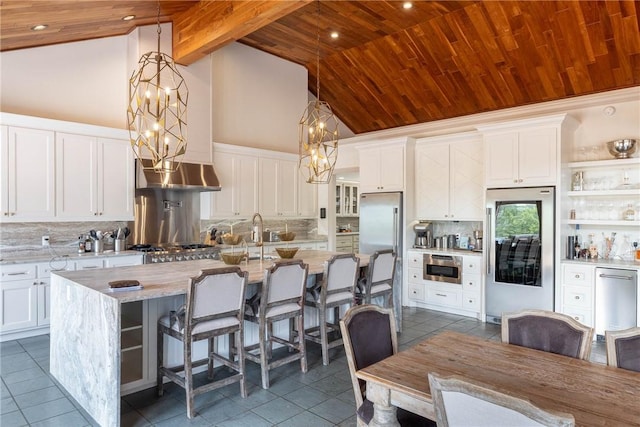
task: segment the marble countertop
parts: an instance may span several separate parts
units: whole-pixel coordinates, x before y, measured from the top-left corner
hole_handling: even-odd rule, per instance
[[[120,267],[116,269],[102,269],[52,272],[52,275],[56,275],[74,282],[77,284],[111,296],[121,302],[127,302],[157,298],[175,295],[185,294],[188,286],[188,279],[197,275],[203,269],[223,267],[228,266],[221,261],[209,260],[196,260],[170,263],[150,264]],[[301,259],[309,265],[309,274],[318,274],[323,272],[325,261],[338,252],[307,250],[301,250],[296,254],[295,259]],[[242,263],[238,266],[244,271],[249,271],[249,283],[260,283],[263,279],[264,269],[272,265],[275,260],[253,260],[246,263]],[[143,290],[111,292],[107,283],[116,280],[138,280],[143,287]],[[367,266],[369,261],[369,255],[363,254],[356,254],[360,259],[360,266]]]
[[[63,260],[72,260],[89,259],[99,257],[115,257],[137,255],[142,255],[141,252],[127,250],[127,251],[116,252],[112,250],[105,251],[98,253],[91,252],[79,253],[77,251],[65,250],[68,248],[56,248],[56,251],[34,250],[29,251],[27,250],[23,251],[3,252],[0,261],[0,265],[6,265],[26,263],[43,262]]]
[[[143,253],[136,251],[125,251],[117,252],[109,250],[98,253],[90,252],[78,253],[76,247],[64,246],[53,246],[50,248],[34,247],[18,248],[13,250],[5,249],[0,252],[0,265],[7,265],[23,263],[46,262],[53,260],[75,260],[92,258],[97,257],[106,257],[136,255]],[[264,247],[273,247],[285,244],[292,246],[296,244],[309,243],[323,243],[328,242],[326,238],[316,238],[312,239],[296,239],[290,242],[284,242],[280,241],[274,242],[264,242]],[[222,250],[231,248],[233,246],[227,245],[215,245]],[[255,246],[253,242],[247,242],[249,247]]]
[[[409,248],[408,250],[410,251],[424,253],[447,254],[454,255],[458,255],[471,256],[482,257],[483,253],[480,251],[475,251],[463,249],[448,249],[426,248]]]
[[[579,264],[588,265],[592,265],[596,267],[615,268],[627,268],[636,269],[640,271],[640,262],[638,261],[617,259],[607,259],[600,258],[596,259],[562,259],[561,262],[564,263]]]

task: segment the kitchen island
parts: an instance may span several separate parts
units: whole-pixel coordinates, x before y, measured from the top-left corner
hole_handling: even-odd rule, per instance
[[[195,276],[203,269],[225,266],[221,261],[200,260],[176,263],[139,265],[109,270],[104,269],[87,271],[64,271],[52,273],[52,296],[50,372],[60,383],[101,426],[118,426],[120,422],[121,368],[121,349],[124,345],[122,337],[123,305],[134,302],[149,302],[186,294],[189,278]],[[309,265],[309,275],[315,275],[323,273],[324,262],[337,252],[311,251],[298,251],[295,258],[302,259]],[[273,260],[255,261],[240,264],[241,269],[248,271],[250,284],[255,288],[263,279],[264,269],[270,266]],[[110,292],[108,282],[115,280],[138,280],[144,289],[134,291]],[[139,339],[146,341],[148,354],[156,354],[154,334],[148,333]],[[146,316],[149,328],[155,330],[154,321],[166,311]],[[361,267],[367,267],[370,256],[358,254]],[[144,366],[147,371],[152,372],[156,366]]]

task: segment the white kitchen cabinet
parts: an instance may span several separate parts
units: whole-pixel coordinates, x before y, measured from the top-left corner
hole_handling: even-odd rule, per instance
[[[54,133],[50,131],[10,126],[0,126],[0,222],[27,222],[52,220],[55,215],[55,144]]]
[[[50,274],[52,270],[50,263],[21,263],[1,266],[0,293],[0,306],[2,310],[2,316],[0,322],[0,332],[1,340],[6,340],[47,333],[50,322],[51,302]],[[73,265],[65,262],[59,269],[73,269]]]
[[[365,145],[359,148],[359,158],[360,190],[362,193],[395,191],[403,191],[405,186],[405,148],[404,143],[399,142],[386,145],[373,145],[369,146]]]
[[[485,185],[490,188],[511,187],[523,187],[545,185],[556,185],[558,178],[560,146],[571,142],[573,132],[577,126],[577,121],[565,114],[502,123],[477,126],[484,136],[485,164]]]
[[[358,183],[342,183],[336,184],[336,216],[352,216],[357,217],[359,214],[359,196],[360,196]]]
[[[483,148],[481,139],[477,134],[471,133],[434,138],[422,139],[416,142],[415,157],[416,217],[420,219],[441,220],[483,220]]]
[[[462,284],[457,284],[427,280],[423,279],[423,263],[424,251],[408,251],[407,261],[408,271],[408,297],[410,301],[421,307],[480,319],[482,303],[482,256],[462,256]]]
[[[134,186],[134,177],[133,154],[128,141],[65,133],[56,133],[57,164],[56,189],[57,218],[68,220],[133,220]]]
[[[582,323],[594,328],[594,311],[595,307],[594,303],[595,293],[595,267],[591,265],[583,265],[576,263],[562,263],[561,268],[562,292],[561,290],[562,306],[562,312],[572,317]]]
[[[297,203],[298,211],[297,216],[303,218],[315,218],[319,215],[317,213],[318,201],[317,188],[318,184],[313,184],[307,183],[302,175],[298,172],[298,194]]]
[[[258,172],[258,158],[251,155],[215,150],[214,155],[214,164],[222,189],[218,192],[211,192],[211,218],[227,218],[236,216],[249,217],[258,210],[257,186]]]
[[[86,270],[99,269],[104,268],[105,264],[105,257],[95,256],[89,254],[86,258],[80,259],[74,261],[74,270]]]
[[[263,217],[290,217],[297,216],[297,204],[298,168],[297,162],[290,160],[263,157],[265,158],[260,158],[260,172],[259,211]]]

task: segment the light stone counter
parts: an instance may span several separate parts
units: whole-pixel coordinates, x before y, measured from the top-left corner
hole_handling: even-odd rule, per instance
[[[151,264],[110,269],[56,272],[52,274],[51,285],[52,310],[51,317],[51,347],[50,372],[98,423],[105,426],[120,426],[121,340],[120,328],[122,303],[186,294],[189,278],[198,275],[199,270],[225,266],[221,261],[199,260],[159,264]],[[324,262],[337,252],[319,251],[299,251],[295,258],[303,259],[309,266],[309,275],[323,273]],[[249,272],[249,282],[255,284],[262,282],[265,267],[271,266],[272,261],[252,261],[239,267]],[[111,293],[108,289],[108,281],[134,279],[143,284],[143,290]],[[368,266],[369,256],[359,254],[361,267]],[[149,352],[155,352],[156,348],[149,348]]]

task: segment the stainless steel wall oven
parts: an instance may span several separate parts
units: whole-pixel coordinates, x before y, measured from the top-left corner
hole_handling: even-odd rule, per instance
[[[427,280],[458,284],[462,284],[462,257],[458,256],[431,254],[424,254],[423,259],[423,279]]]

